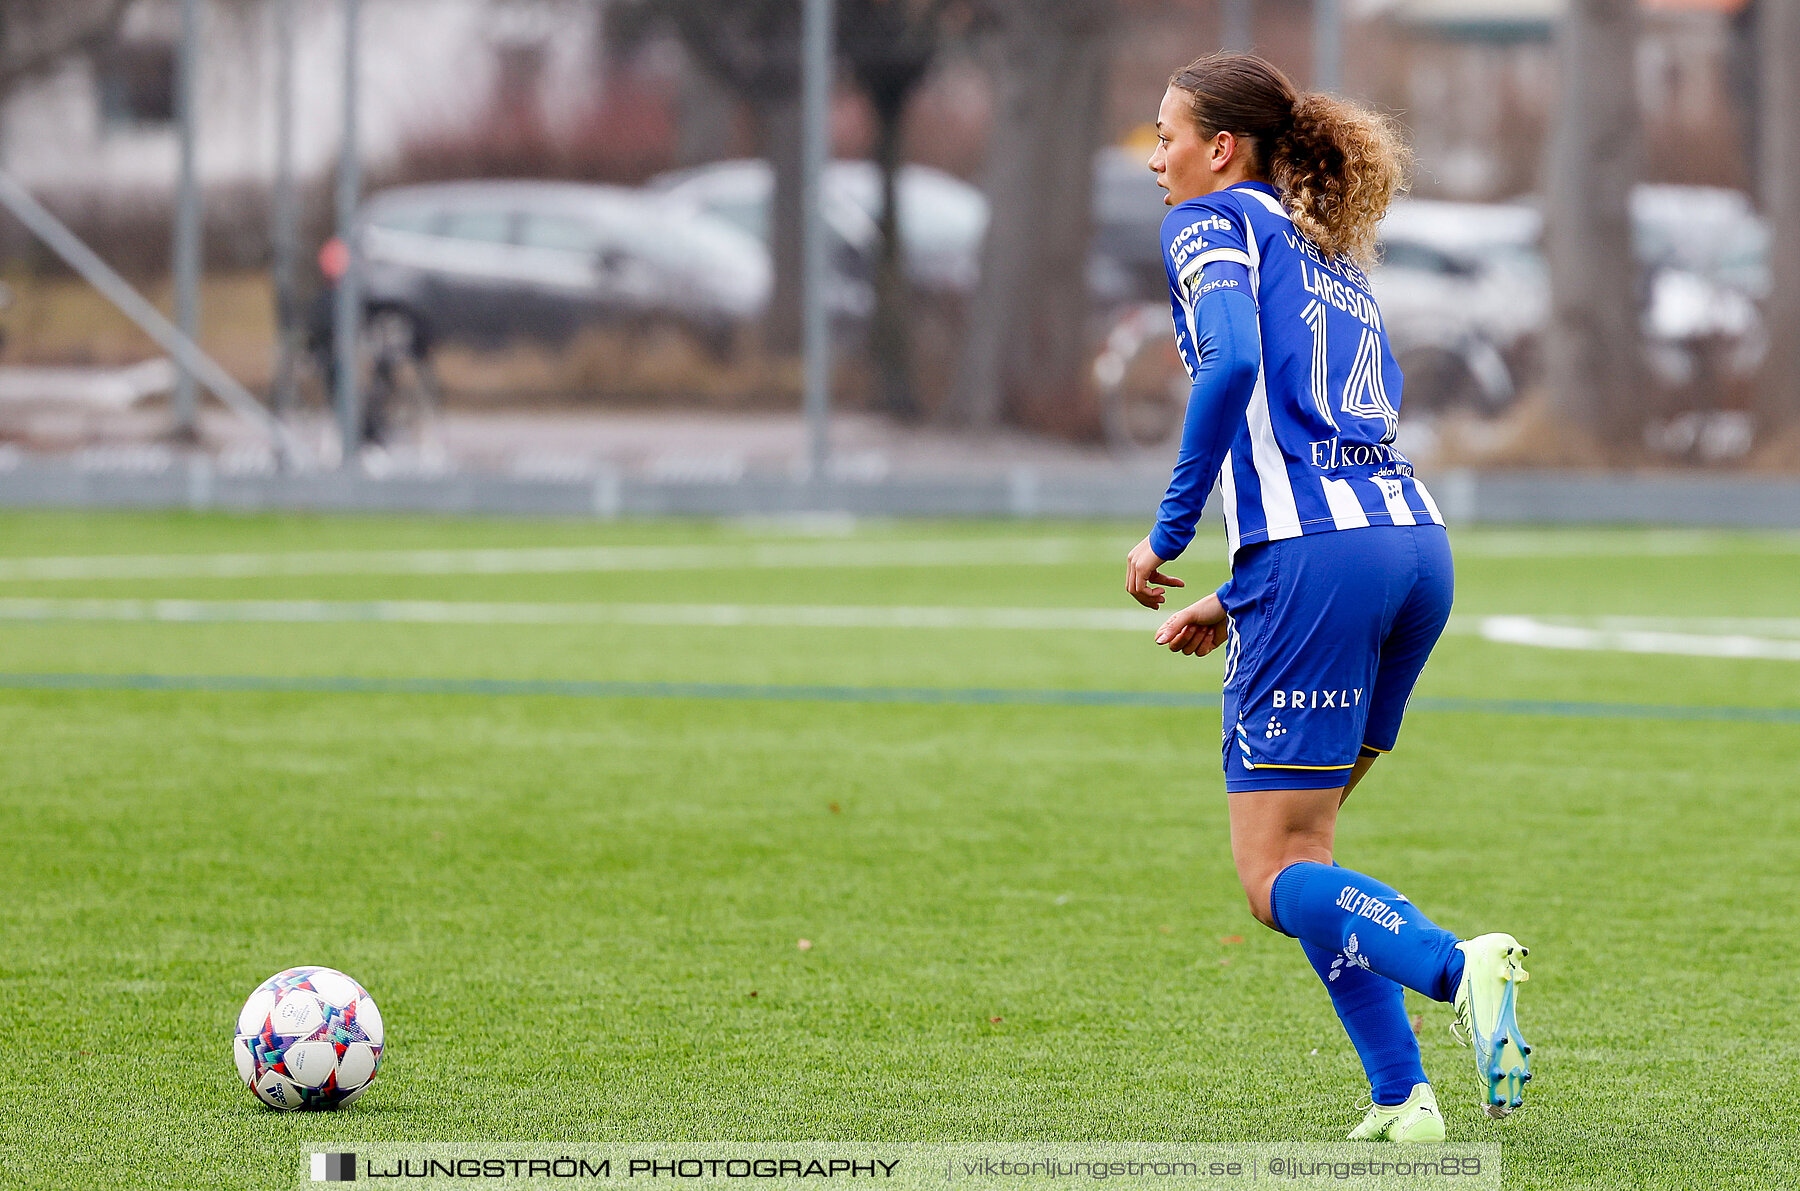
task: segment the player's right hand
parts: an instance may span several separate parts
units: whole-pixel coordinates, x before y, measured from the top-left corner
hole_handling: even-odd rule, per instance
[[[1216,593],[1210,593],[1199,601],[1174,613],[1157,632],[1156,643],[1167,646],[1171,651],[1193,656],[1205,656],[1224,643],[1228,634],[1227,614]]]
[[[1127,592],[1145,608],[1158,609],[1167,597],[1165,588],[1151,585],[1160,583],[1173,587],[1181,587],[1185,584],[1179,579],[1163,574],[1161,568],[1165,561],[1156,555],[1150,544],[1150,539],[1147,535],[1127,556]]]

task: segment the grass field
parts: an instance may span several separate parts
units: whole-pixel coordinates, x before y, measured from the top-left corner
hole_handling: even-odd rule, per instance
[[[0,517],[0,804],[4,830],[0,931],[0,1186],[291,1186],[308,1147],[383,1140],[1321,1140],[1341,1138],[1367,1085],[1297,945],[1250,920],[1231,869],[1218,758],[1217,660],[1171,657],[1133,626],[1120,564],[1139,527],[1019,523],[762,525],[56,515]],[[1468,1056],[1446,1036],[1449,1008],[1410,997],[1454,1140],[1503,1141],[1509,1187],[1768,1187],[1800,1183],[1800,663],[1800,538],[1684,532],[1458,531],[1458,619],[1427,671],[1401,743],[1345,808],[1339,858],[1385,878],[1458,933],[1511,929],[1533,948],[1522,1016],[1539,1064],[1528,1108],[1502,1124],[1479,1115]],[[342,1114],[284,1116],[259,1107],[233,1074],[228,1040],[239,1003],[259,980],[297,962],[340,966],[368,984],[388,1020],[389,1052],[370,1095]],[[1759,640],[1762,659],[1540,648],[1485,639],[1483,616],[1583,626]],[[1212,531],[1176,569],[1199,592],[1224,577]]]

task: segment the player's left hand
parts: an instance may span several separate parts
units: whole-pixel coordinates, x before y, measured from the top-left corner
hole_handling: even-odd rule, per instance
[[[1151,585],[1162,584],[1178,588],[1185,586],[1181,580],[1162,574],[1160,568],[1165,561],[1155,554],[1147,535],[1128,555],[1127,592],[1143,606],[1152,609],[1160,608],[1166,597],[1165,588]]]
[[[1228,633],[1227,614],[1216,593],[1210,593],[1199,601],[1173,614],[1158,631],[1156,641],[1173,651],[1193,656],[1204,656],[1224,643]]]

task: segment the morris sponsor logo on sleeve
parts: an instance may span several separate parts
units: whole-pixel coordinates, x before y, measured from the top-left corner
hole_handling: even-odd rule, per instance
[[[1171,246],[1170,254],[1176,269],[1182,269],[1196,256],[1209,247],[1207,240],[1197,237],[1185,242],[1178,241]]]
[[[1178,267],[1193,256],[1209,247],[1204,235],[1204,231],[1226,232],[1234,230],[1231,222],[1215,214],[1210,214],[1205,218],[1194,221],[1171,238],[1169,252]]]

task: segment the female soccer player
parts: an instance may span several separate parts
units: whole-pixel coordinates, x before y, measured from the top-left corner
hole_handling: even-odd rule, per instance
[[[1441,1142],[1445,1129],[1404,1008],[1403,986],[1455,1006],[1458,1022],[1472,1035],[1483,1106],[1495,1118],[1519,1107],[1530,1072],[1513,1005],[1526,951],[1510,933],[1459,940],[1385,883],[1332,861],[1337,811],[1377,757],[1394,747],[1404,707],[1452,606],[1452,561],[1440,511],[1394,444],[1403,382],[1362,266],[1372,261],[1379,220],[1402,183],[1409,156],[1392,125],[1381,116],[1325,94],[1299,94],[1282,72],[1255,55],[1209,55],[1173,75],[1158,114],[1159,143],[1149,163],[1172,208],[1161,229],[1178,345],[1193,381],[1177,464],[1153,531],[1129,553],[1127,591],[1153,609],[1181,582],[1161,570],[1185,549],[1216,476],[1233,572],[1222,588],[1168,618],[1156,642],[1195,657],[1226,643],[1222,743],[1234,861],[1255,918],[1302,943],[1361,1059],[1371,1084],[1371,1105],[1351,1139]]]

